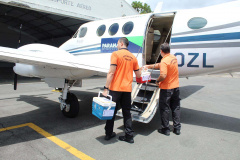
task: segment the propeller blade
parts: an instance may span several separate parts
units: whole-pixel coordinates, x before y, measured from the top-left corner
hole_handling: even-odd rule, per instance
[[[14,79],[14,90],[17,90],[17,74],[15,72]]]

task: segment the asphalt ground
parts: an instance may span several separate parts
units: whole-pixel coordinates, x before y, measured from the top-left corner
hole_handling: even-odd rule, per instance
[[[104,141],[104,131],[105,121],[100,120],[91,114],[91,107],[92,99],[105,84],[105,78],[97,77],[89,79],[83,80],[83,88],[72,87],[72,92],[78,97],[80,106],[80,112],[77,118],[67,118],[63,116],[60,110],[58,99],[60,93],[54,92],[43,82],[35,81],[28,81],[18,84],[18,90],[14,92],[12,82],[6,83],[0,85],[0,159],[7,160],[14,160],[18,159],[31,160],[43,160],[47,159],[52,160],[70,160],[79,159],[78,155],[84,159],[111,160],[159,160],[164,159],[173,160],[227,160],[240,160],[240,77],[237,73],[233,78],[226,74],[220,75],[193,77],[188,79],[180,79],[181,115],[182,128],[181,135],[177,136],[171,132],[171,136],[166,136],[158,133],[157,130],[160,126],[160,117],[158,111],[151,123],[145,124],[138,122],[133,122],[133,126],[135,131],[134,144],[118,141],[117,137],[124,134],[122,118],[116,118],[114,130],[118,136],[108,141]],[[6,128],[12,126],[16,128]]]

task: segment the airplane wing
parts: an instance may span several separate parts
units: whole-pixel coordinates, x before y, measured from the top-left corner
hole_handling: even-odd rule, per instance
[[[100,68],[93,65],[88,64],[86,60],[84,61],[79,61],[76,57],[69,53],[61,49],[52,46],[41,44],[31,44],[18,48],[20,49],[16,49],[4,47],[0,47],[0,60],[9,62],[26,64],[40,66],[47,66],[52,68],[65,69],[73,70],[76,69],[82,69],[94,71],[102,72],[106,73],[109,70],[105,68]]]

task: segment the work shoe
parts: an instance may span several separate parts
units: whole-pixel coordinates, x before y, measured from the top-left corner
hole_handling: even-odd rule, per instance
[[[113,131],[111,135],[107,135],[103,138],[106,140],[110,140],[112,138],[116,136],[116,133],[114,132]]]
[[[177,135],[180,135],[181,134],[180,129],[174,129],[173,132],[174,133]]]
[[[171,135],[170,134],[170,130],[158,129],[158,132],[167,136]]]
[[[124,136],[119,136],[119,140],[122,141],[124,141],[130,143],[134,143],[133,137],[126,138],[128,137]]]

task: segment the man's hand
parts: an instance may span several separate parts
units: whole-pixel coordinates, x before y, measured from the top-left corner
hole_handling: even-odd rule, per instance
[[[104,89],[104,90],[102,94],[103,96],[107,97],[108,93],[108,89]]]
[[[141,71],[145,69],[148,69],[148,65],[146,65],[142,66],[139,70]]]
[[[167,75],[165,74],[160,74],[160,75],[157,79],[155,83],[157,84],[155,85],[159,85],[160,82],[164,81]]]

